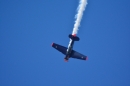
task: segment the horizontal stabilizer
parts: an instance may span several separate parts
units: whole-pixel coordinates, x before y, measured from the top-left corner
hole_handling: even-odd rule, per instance
[[[79,41],[80,40],[79,37],[78,37],[74,34],[75,35],[69,34],[69,38],[70,38],[75,41]]]

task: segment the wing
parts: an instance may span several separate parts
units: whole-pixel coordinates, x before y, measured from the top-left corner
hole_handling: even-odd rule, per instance
[[[55,43],[52,43],[52,47],[56,49],[60,52],[64,54],[65,55],[66,55],[67,47],[65,47]]]
[[[76,51],[72,50],[72,52],[71,57],[74,58],[82,60],[87,60],[88,58],[88,57]]]

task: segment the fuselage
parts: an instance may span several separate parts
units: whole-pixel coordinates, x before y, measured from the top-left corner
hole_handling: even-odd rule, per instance
[[[79,37],[76,36],[76,34],[72,35],[71,33],[69,36],[70,40],[66,53],[65,60],[68,60],[71,56],[74,44],[75,41],[79,41]]]
[[[66,56],[70,55],[72,50],[73,50],[74,40],[70,39],[70,40],[66,54]]]

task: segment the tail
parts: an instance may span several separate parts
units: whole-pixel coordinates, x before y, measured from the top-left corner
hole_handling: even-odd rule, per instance
[[[75,35],[77,34],[71,35],[73,34],[69,34],[69,38],[70,38],[75,41],[79,41],[81,39]]]

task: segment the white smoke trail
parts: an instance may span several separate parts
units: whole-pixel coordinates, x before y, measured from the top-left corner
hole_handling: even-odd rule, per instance
[[[76,17],[76,19],[73,30],[72,34],[77,34],[78,30],[79,25],[80,27],[80,22],[82,18],[83,14],[83,10],[84,11],[87,4],[87,0],[80,0],[79,5],[77,11],[78,9],[78,11],[75,17]]]

